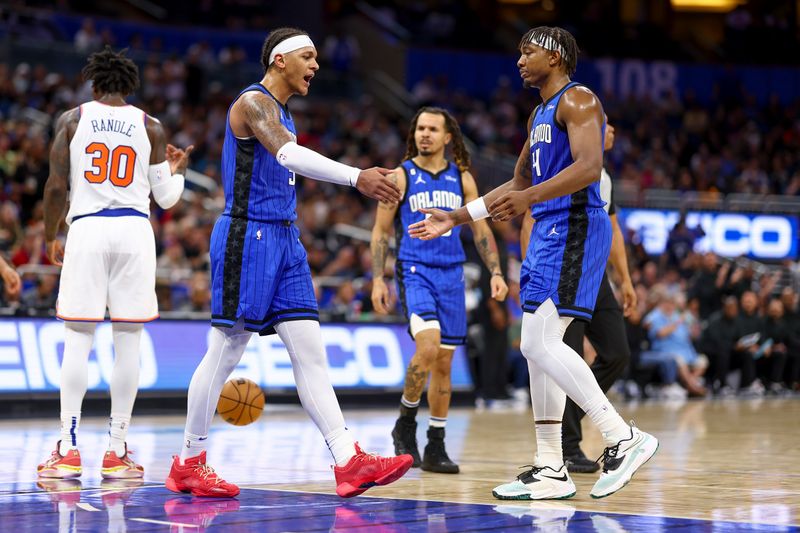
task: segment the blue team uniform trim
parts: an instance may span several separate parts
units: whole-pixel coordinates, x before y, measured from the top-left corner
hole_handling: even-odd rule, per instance
[[[107,208],[94,213],[75,216],[71,221],[74,222],[80,219],[93,216],[102,217],[113,217],[136,216],[138,217],[149,218],[149,215],[132,208]]]

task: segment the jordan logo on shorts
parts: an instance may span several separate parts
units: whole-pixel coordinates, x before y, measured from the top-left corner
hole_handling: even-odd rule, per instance
[[[556,230],[556,224],[554,224],[551,230],[548,234],[547,236],[554,236],[552,235],[558,236],[559,234]]]

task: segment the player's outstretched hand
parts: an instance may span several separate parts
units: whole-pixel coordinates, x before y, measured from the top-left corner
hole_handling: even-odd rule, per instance
[[[454,226],[454,221],[449,217],[449,212],[433,208],[420,208],[419,211],[425,214],[426,218],[419,222],[409,225],[408,232],[411,237],[423,240],[430,240],[440,236],[451,230]]]
[[[379,314],[384,315],[388,314],[390,310],[390,294],[387,286],[384,280],[377,278],[373,280],[373,285],[371,297],[374,310]]]
[[[188,166],[189,156],[195,147],[191,145],[184,150],[176,147],[170,144],[167,144],[166,151],[166,158],[170,165],[170,170],[172,174],[184,174]]]
[[[512,219],[521,214],[525,213],[530,206],[529,198],[526,191],[513,191],[504,194],[494,201],[488,208],[489,213],[494,221],[504,221]]]
[[[63,266],[62,262],[64,257],[64,248],[62,243],[57,239],[46,242],[46,251],[48,259],[51,263],[57,266]]]
[[[399,189],[393,179],[389,175],[393,174],[393,170],[377,167],[373,167],[361,171],[356,182],[356,187],[361,193],[370,198],[383,202],[392,204],[399,202],[401,197]]]
[[[0,275],[3,280],[6,293],[10,296],[15,297],[20,294],[21,284],[21,280],[19,274],[9,265],[2,261],[0,264]]]
[[[490,281],[491,293],[491,297],[498,301],[504,301],[508,293],[508,287],[505,281],[502,276],[498,275],[493,275]]]

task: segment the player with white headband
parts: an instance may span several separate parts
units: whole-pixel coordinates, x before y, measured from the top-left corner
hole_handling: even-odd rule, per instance
[[[362,194],[391,204],[400,200],[399,188],[386,176],[391,171],[380,168],[361,170],[331,160],[296,143],[296,128],[286,104],[291,95],[305,95],[318,68],[316,48],[307,33],[294,28],[279,28],[270,33],[262,48],[263,79],[245,88],[229,107],[223,151],[221,175],[227,204],[212,233],[210,250],[212,281],[212,329],[207,352],[194,374],[188,390],[188,412],[181,455],[175,458],[166,484],[170,490],[208,497],[234,497],[240,488],[221,479],[206,463],[206,440],[222,387],[239,362],[253,332],[263,335],[277,333],[285,344],[290,357],[301,403],[321,432],[335,462],[336,493],[343,497],[353,497],[376,485],[385,485],[398,479],[413,465],[411,455],[386,458],[363,452],[348,431],[328,375],[328,367],[310,269],[297,226],[295,174],[357,188]]]
[[[542,101],[528,118],[527,137],[511,180],[456,210],[419,209],[429,217],[408,227],[410,236],[427,240],[443,235],[457,225],[491,216],[495,220],[509,220],[530,208],[536,222],[520,276],[520,298],[524,312],[520,350],[528,361],[537,450],[533,465],[513,481],[494,488],[493,495],[499,499],[522,500],[561,499],[573,497],[577,490],[569,475],[562,451],[562,419],[568,395],[600,429],[605,443],[602,473],[589,494],[596,499],[611,495],[625,486],[640,467],[656,453],[658,439],[626,423],[609,401],[583,359],[562,340],[571,320],[591,321],[611,244],[611,225],[599,189],[602,166],[605,124],[601,102],[591,90],[571,80],[576,70],[578,49],[574,37],[563,28],[541,27],[531,29],[521,40],[517,64],[524,87],[538,87]]]

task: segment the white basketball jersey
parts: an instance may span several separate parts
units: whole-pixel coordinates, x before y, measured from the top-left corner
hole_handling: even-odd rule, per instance
[[[77,216],[94,214],[105,209],[130,208],[149,216],[150,197],[150,185],[148,179],[151,148],[145,125],[146,115],[142,110],[132,105],[112,106],[95,101],[81,105],[79,123],[70,144],[70,208],[66,219],[69,224]]]

